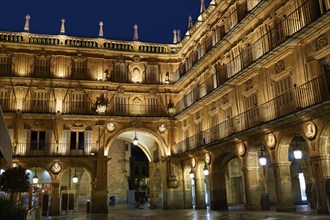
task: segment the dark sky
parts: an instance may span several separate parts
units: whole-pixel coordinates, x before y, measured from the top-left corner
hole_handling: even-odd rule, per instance
[[[145,42],[166,43],[172,43],[173,39],[173,29],[180,29],[182,38],[187,30],[188,20],[188,16],[191,15],[195,24],[199,14],[200,6],[200,0],[94,0],[56,0],[0,0],[0,31],[7,31],[20,32],[24,31],[25,17],[28,13],[31,17],[30,24],[30,33],[36,33],[58,35],[60,30],[61,19],[65,17],[65,23],[66,35],[80,37],[98,37],[99,25],[99,21],[103,21],[104,38],[118,40],[132,40],[134,31],[133,27],[135,23],[139,25],[139,41]],[[206,8],[209,4],[210,0],[205,0]]]

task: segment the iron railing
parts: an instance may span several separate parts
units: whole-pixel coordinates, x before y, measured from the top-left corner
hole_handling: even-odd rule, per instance
[[[13,149],[13,157],[26,156],[80,156],[94,156],[96,153],[97,144],[93,143],[84,143],[83,147],[79,148],[75,147],[74,148],[70,147],[70,143],[40,143],[36,144],[26,143],[18,143],[15,145],[13,144],[14,148]]]
[[[303,84],[303,85],[296,87],[277,97],[260,105],[258,105],[238,115],[231,117],[224,121],[211,127],[212,128],[202,131],[200,134],[194,135],[180,142],[176,143],[175,148],[176,153],[182,153],[188,150],[190,150],[218,141],[231,135],[254,127],[278,118],[294,113],[325,101],[330,100],[330,72],[329,72]],[[288,99],[284,97],[292,97]]]
[[[249,66],[254,62],[281,44],[297,32],[320,17],[321,13],[317,2],[312,0],[308,0],[294,11],[286,17],[265,34],[229,62],[216,70],[222,70],[216,72],[214,77],[212,76],[181,99],[175,106],[177,114],[178,114],[190,106],[222,85],[236,74]],[[227,75],[224,77],[224,73]]]

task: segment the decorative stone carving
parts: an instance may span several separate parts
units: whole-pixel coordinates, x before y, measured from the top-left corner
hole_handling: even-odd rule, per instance
[[[229,101],[229,99],[228,94],[225,94],[222,99],[223,100],[223,104],[227,104]]]
[[[246,86],[246,91],[248,91],[252,89],[253,87],[253,83],[252,79],[248,79],[250,80],[247,80],[245,84]]]
[[[238,149],[238,153],[241,157],[242,156],[245,154],[246,150],[245,144],[244,143],[240,143],[238,146],[237,151]]]
[[[187,122],[186,118],[183,122],[183,126],[186,127],[187,126]]]
[[[136,63],[140,62],[140,57],[138,56],[134,56],[133,59],[134,62]]]
[[[212,102],[211,105],[211,111],[217,110],[216,109],[216,102]]]
[[[211,162],[211,156],[209,152],[208,151],[205,155],[205,162],[208,164],[212,163]]]
[[[152,89],[151,87],[150,94],[154,95],[155,94],[156,94],[157,91],[156,88],[153,87]]]
[[[285,64],[283,60],[278,61],[275,65],[275,69],[276,73],[277,74],[281,72],[285,69]]]
[[[115,124],[112,122],[111,122],[106,125],[106,129],[110,132],[114,131],[116,128]]]
[[[276,139],[274,135],[275,134],[269,133],[267,136],[267,145],[270,149],[274,149],[276,145]]]
[[[120,86],[117,88],[117,92],[120,93],[124,93],[125,90],[124,89],[122,86]]]
[[[136,119],[131,122],[131,126],[136,128],[141,127],[142,127],[142,122],[140,120]]]
[[[196,119],[200,119],[200,112],[199,110],[196,114]]]
[[[167,129],[165,124],[163,123],[159,125],[158,124],[158,129],[160,133],[164,133]]]
[[[311,140],[315,138],[317,131],[316,125],[312,122],[307,122],[305,129],[305,134],[307,138]]]
[[[315,41],[315,45],[316,51],[320,50],[322,48],[327,45],[328,45],[327,35],[326,34],[322,34],[322,35],[318,37]]]
[[[195,168],[196,166],[196,162],[195,158],[192,158],[191,163],[192,168]]]

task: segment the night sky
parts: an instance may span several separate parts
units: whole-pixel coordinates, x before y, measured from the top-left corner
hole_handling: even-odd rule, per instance
[[[99,28],[99,21],[103,21],[104,38],[116,40],[133,40],[134,24],[138,24],[139,41],[145,42],[166,43],[172,43],[173,39],[173,29],[180,29],[182,39],[187,30],[188,22],[188,16],[191,15],[195,24],[200,10],[200,0],[94,0],[82,0],[80,1],[70,0],[0,0],[0,31],[7,31],[20,32],[24,31],[25,17],[28,13],[31,17],[30,24],[30,33],[48,34],[55,35],[60,33],[61,19],[65,18],[65,34],[69,36],[98,38]],[[205,0],[206,8],[209,4],[210,0]]]

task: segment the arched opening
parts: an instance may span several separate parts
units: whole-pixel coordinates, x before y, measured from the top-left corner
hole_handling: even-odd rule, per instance
[[[229,153],[219,157],[215,159],[212,165],[212,172],[210,172],[211,188],[211,208],[215,210],[231,209],[235,209],[241,207],[245,204],[245,191],[244,180],[241,163],[238,157],[235,154]]]
[[[304,211],[308,210],[307,204],[309,203],[311,209],[314,210],[316,209],[316,203],[315,180],[313,177],[309,160],[308,146],[304,138],[300,134],[295,134],[292,139],[289,146],[288,155],[288,159],[290,162],[291,186],[292,188],[292,196],[294,204],[297,210],[304,210]]]
[[[22,206],[29,207],[41,207],[41,213],[45,217],[48,213],[49,208],[50,204],[51,186],[51,181],[52,183],[51,177],[47,170],[44,169],[39,167],[33,167],[25,171],[30,174],[29,175],[29,181],[31,185],[31,188],[29,192],[22,193],[21,198],[21,202]]]
[[[90,174],[85,168],[81,167],[72,167],[65,170],[61,176],[60,195],[60,214],[76,213],[78,212],[82,213],[86,213],[86,205],[89,200],[90,202],[91,194],[91,182],[92,182]]]
[[[136,207],[144,204],[149,206],[149,197],[151,201],[154,199],[151,195],[151,182],[153,178],[150,169],[150,162],[158,161],[161,156],[164,156],[164,151],[160,146],[161,143],[155,135],[148,131],[141,129],[137,130],[130,130],[124,131],[113,138],[109,143],[109,147],[106,153],[109,158],[111,158],[108,162],[108,188],[109,206],[114,205],[117,203],[136,203]],[[158,199],[154,204],[158,204],[155,206],[159,208]],[[151,175],[151,179],[149,179],[149,172]],[[154,181],[158,181],[157,177]]]

